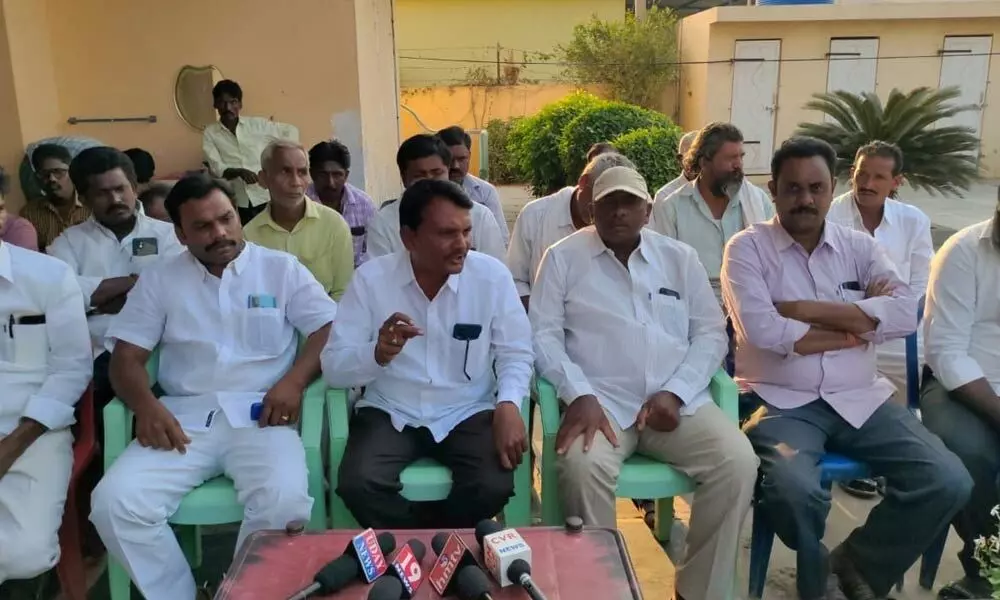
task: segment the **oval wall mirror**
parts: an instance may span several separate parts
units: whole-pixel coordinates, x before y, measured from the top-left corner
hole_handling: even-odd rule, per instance
[[[219,81],[223,79],[221,72],[214,65],[196,66],[186,65],[180,69],[175,82],[174,96],[176,109],[180,117],[189,125],[197,130],[201,130],[218,119],[213,105],[212,88]]]

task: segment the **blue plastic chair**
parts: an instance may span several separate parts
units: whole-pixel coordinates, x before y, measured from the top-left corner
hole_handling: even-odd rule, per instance
[[[774,533],[764,519],[759,519],[753,516],[749,572],[749,593],[751,598],[762,598],[766,581],[769,560],[773,544]],[[867,465],[838,454],[828,453],[820,460],[821,476],[821,485],[829,492],[834,482],[866,478],[870,476],[870,471]],[[905,338],[907,393],[907,401],[910,409],[916,411],[919,401],[919,374],[917,336],[916,331]],[[949,524],[925,552],[922,558],[919,577],[919,585],[928,590],[932,589],[949,530]],[[924,299],[921,299],[918,309],[918,326],[922,319]],[[896,586],[901,589],[902,581]]]

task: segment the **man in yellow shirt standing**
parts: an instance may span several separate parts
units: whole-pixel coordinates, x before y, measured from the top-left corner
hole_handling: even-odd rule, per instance
[[[261,166],[258,181],[269,193],[268,207],[244,226],[244,237],[249,241],[262,246],[294,255],[313,275],[334,300],[339,300],[353,275],[354,255],[350,226],[338,212],[306,197],[305,190],[309,183],[309,164],[305,149],[297,143],[288,141],[272,141],[264,150],[260,158]]]

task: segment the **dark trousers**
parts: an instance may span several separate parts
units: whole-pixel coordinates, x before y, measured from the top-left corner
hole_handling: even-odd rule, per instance
[[[981,536],[987,537],[996,533],[996,522],[990,512],[1000,501],[1000,436],[987,422],[959,401],[951,398],[947,391],[934,377],[925,375],[920,396],[920,405],[923,422],[929,430],[939,436],[947,447],[961,459],[973,480],[972,492],[968,502],[955,516],[953,524],[963,543],[959,558],[967,577],[980,578],[980,567],[973,555],[975,539]]]
[[[760,459],[757,516],[766,518],[781,541],[797,552],[797,584],[799,596],[806,600],[824,597],[829,570],[827,551],[822,542],[831,500],[829,492],[821,487],[819,461],[826,452],[835,452],[868,464],[874,476],[885,476],[887,488],[885,497],[871,512],[864,525],[854,530],[844,543],[845,553],[877,595],[885,595],[965,504],[972,489],[972,480],[959,459],[906,408],[890,402],[883,403],[858,430],[854,428],[821,399],[795,409],[781,409],[765,404],[756,394],[750,394],[759,407],[743,428]]]
[[[258,214],[264,210],[267,206],[267,202],[259,205],[247,207],[238,207],[238,212],[241,222],[244,226]]]
[[[441,442],[436,443],[428,429],[407,427],[400,431],[395,430],[388,414],[378,409],[365,407],[357,411],[350,423],[350,432],[343,460],[340,466],[336,490],[362,527],[385,528],[469,528],[499,513],[513,495],[514,487],[513,471],[503,470],[496,452],[492,430],[493,411],[480,412],[461,422]],[[415,503],[405,499],[401,494],[400,473],[412,463],[424,457],[434,459],[451,470],[453,482],[449,497],[443,501]]]

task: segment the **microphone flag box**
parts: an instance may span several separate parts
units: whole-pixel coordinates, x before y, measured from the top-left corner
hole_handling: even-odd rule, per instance
[[[371,583],[387,571],[387,563],[380,548],[377,537],[373,529],[368,528],[352,538],[352,544],[367,583]]]
[[[439,595],[445,595],[449,584],[456,572],[462,559],[469,551],[466,545],[457,534],[453,533],[448,536],[446,543],[438,556],[427,577],[431,585]]]
[[[391,567],[394,571],[403,585],[405,598],[412,598],[422,582],[423,576],[420,562],[416,557],[408,542],[397,551],[391,562]]]
[[[511,563],[517,559],[522,559],[531,565],[531,549],[515,529],[507,529],[490,535],[484,536],[483,540],[484,558],[487,569],[494,578],[500,583],[501,587],[519,584],[508,578],[507,571]]]

